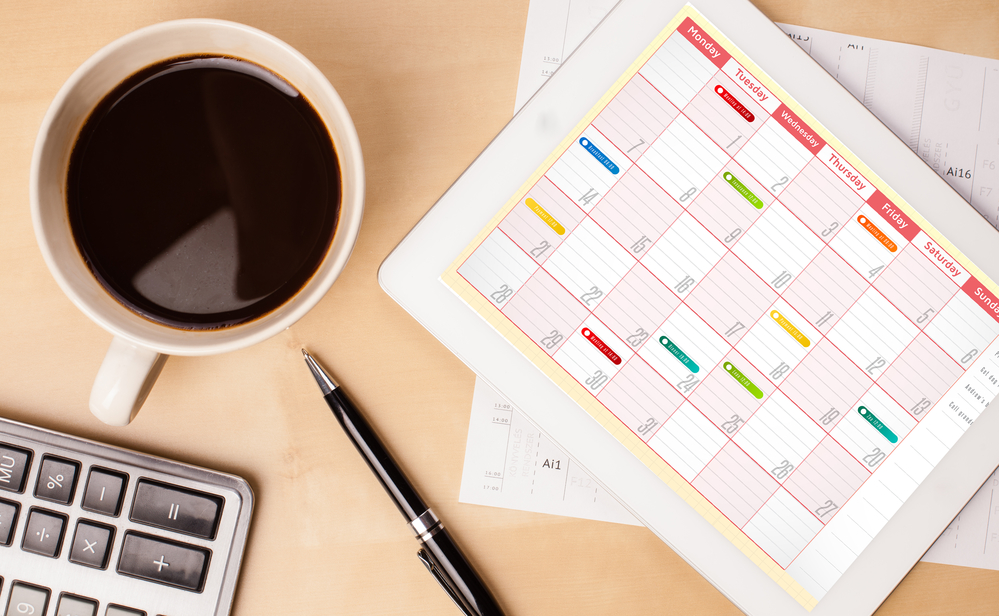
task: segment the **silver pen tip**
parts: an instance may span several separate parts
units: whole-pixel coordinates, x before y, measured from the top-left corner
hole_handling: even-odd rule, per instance
[[[312,373],[324,396],[329,394],[339,386],[337,382],[319,364],[303,347],[302,353],[306,363]]]

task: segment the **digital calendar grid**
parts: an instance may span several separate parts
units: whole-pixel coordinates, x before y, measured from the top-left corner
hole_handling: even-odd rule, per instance
[[[999,328],[994,285],[688,5],[650,46],[441,279],[808,610],[812,608],[884,524],[999,390]]]

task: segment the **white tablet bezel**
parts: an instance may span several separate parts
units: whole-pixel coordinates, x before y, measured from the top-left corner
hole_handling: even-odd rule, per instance
[[[999,463],[999,411],[984,412],[847,571],[810,613],[735,547],[439,280],[449,265],[685,4],[682,0],[623,0],[466,170],[386,260],[378,273],[381,287],[464,362],[546,432],[653,531],[743,611],[754,616],[844,616],[872,614]],[[756,8],[744,0],[695,0],[691,4],[989,276],[999,281],[999,233],[869,112]]]

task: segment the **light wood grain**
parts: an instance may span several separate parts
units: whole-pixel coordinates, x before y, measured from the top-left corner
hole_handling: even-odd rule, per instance
[[[234,611],[239,616],[282,614],[458,614],[415,557],[416,545],[400,516],[329,415],[297,351],[304,344],[348,386],[423,495],[442,517],[509,614],[738,614],[727,600],[646,529],[461,504],[457,500],[474,375],[379,289],[375,276],[380,262],[512,116],[528,1],[177,0],[105,1],[5,0],[0,5],[0,351],[0,415],[107,442],[240,474],[254,485],[257,506]],[[49,102],[72,71],[100,47],[141,26],[182,17],[213,17],[243,22],[277,35],[304,53],[329,77],[354,117],[364,151],[368,184],[365,219],[351,262],[328,296],[298,324],[263,344],[224,356],[171,359],[136,422],[122,430],[102,426],[86,409],[90,387],[111,337],[73,308],[48,273],[35,242],[28,207],[28,169],[35,136]],[[856,0],[840,3],[811,0],[764,0],[757,4],[775,20],[999,58],[999,9],[992,0]],[[920,563],[886,602],[878,614],[997,614],[999,573]]]

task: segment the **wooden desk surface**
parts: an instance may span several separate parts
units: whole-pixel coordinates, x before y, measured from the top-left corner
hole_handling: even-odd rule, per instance
[[[234,612],[241,616],[280,614],[458,614],[415,557],[417,545],[392,504],[332,419],[302,361],[299,348],[305,345],[345,383],[422,493],[446,523],[509,614],[738,614],[736,608],[646,529],[461,504],[457,502],[474,375],[379,289],[375,275],[381,261],[512,116],[528,0],[441,0],[417,2],[318,0],[275,1],[225,0],[128,1],[4,0],[0,5],[0,317],[0,416],[243,475],[256,490],[257,505]],[[320,67],[341,94],[356,123],[366,160],[368,187],[364,224],[351,262],[326,298],[299,323],[263,344],[224,356],[170,359],[139,417],[127,428],[108,428],[87,412],[88,393],[111,337],[73,307],[48,273],[35,242],[29,213],[28,180],[31,152],[40,122],[57,89],[76,67],[105,44],[143,25],[182,17],[214,17],[247,23],[285,39]],[[999,8],[993,0],[848,0],[759,0],[758,5],[774,20],[999,58]],[[999,572],[919,563],[889,598],[878,614],[996,614],[999,610]]]

